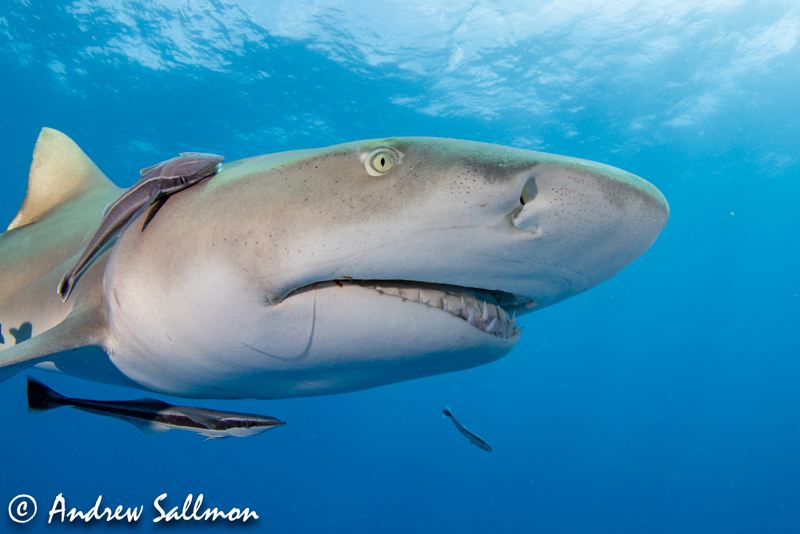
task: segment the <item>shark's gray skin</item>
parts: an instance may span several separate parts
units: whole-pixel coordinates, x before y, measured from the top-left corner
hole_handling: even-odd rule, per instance
[[[100,223],[100,210],[121,193],[68,137],[46,128],[36,144],[26,198],[20,211],[0,240],[0,323],[7,327],[31,324],[31,338],[13,345],[0,345],[0,380],[33,365],[88,379],[190,398],[280,398],[348,392],[482,365],[504,356],[515,346],[521,334],[508,317],[538,310],[580,293],[615,275],[650,247],[669,218],[668,205],[659,191],[643,179],[609,166],[571,158],[475,142],[429,138],[393,138],[353,142],[326,148],[273,154],[227,163],[216,176],[172,195],[144,232],[133,230],[136,220],[87,268],[66,306],[52,290],[62,275],[76,260]],[[536,331],[532,321],[525,334]]]
[[[58,393],[39,381],[29,376],[27,380],[27,396],[29,409],[34,412],[41,412],[64,406],[72,407],[85,412],[115,418],[129,423],[135,426],[146,436],[174,429],[191,431],[205,436],[209,439],[218,439],[230,437],[247,437],[257,435],[286,424],[276,418],[254,414],[231,412],[184,406],[175,406],[159,400],[148,398],[126,401],[98,401],[66,397]]]
[[[73,288],[76,278],[94,258],[129,222],[137,217],[150,205],[215,174],[219,169],[224,157],[218,155],[191,152],[185,153],[140,171],[141,179],[102,211],[102,220],[99,227],[75,265],[65,273],[57,287],[57,293],[62,297],[62,301],[66,302]]]
[[[487,442],[463,426],[453,415],[448,406],[443,409],[443,418],[450,418],[460,433],[466,437],[471,443],[488,452],[492,452],[493,450]]]

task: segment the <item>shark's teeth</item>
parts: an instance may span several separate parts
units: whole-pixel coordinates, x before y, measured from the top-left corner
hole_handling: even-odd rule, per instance
[[[502,321],[507,322],[508,322],[509,318],[508,314],[502,308],[498,307],[499,313]]]
[[[486,328],[486,332],[490,333],[494,333],[495,327],[496,327],[498,322],[497,317],[494,317],[491,322]]]
[[[368,282],[354,282],[364,287],[373,289],[383,294],[422,304],[439,309],[461,319],[484,332],[503,338],[509,338],[519,333],[520,329],[515,326],[515,314],[511,318],[504,309],[496,303],[479,298],[480,292],[469,290],[465,290],[464,294],[454,294],[449,291],[440,290],[434,287],[419,288],[410,284],[389,285],[392,283]]]

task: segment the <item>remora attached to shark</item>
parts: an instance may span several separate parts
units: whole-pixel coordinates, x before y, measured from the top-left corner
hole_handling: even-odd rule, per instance
[[[473,142],[430,138],[393,138],[354,142],[326,148],[265,155],[225,164],[215,177],[174,194],[143,230],[135,222],[87,268],[66,305],[53,290],[86,246],[99,224],[103,209],[123,191],[111,183],[71,139],[53,129],[43,129],[35,147],[25,202],[0,240],[0,325],[31,333],[30,339],[0,345],[0,380],[32,365],[96,381],[191,398],[278,398],[348,392],[481,365],[505,356],[520,339],[512,317],[547,307],[609,279],[650,247],[669,218],[667,202],[655,187],[638,177],[605,165],[566,157]]]
[[[141,179],[118,199],[104,208],[103,218],[97,231],[76,263],[63,277],[56,290],[65,302],[68,298],[75,280],[80,273],[108,243],[110,243],[129,221],[137,217],[148,207],[156,203],[148,216],[153,216],[170,195],[216,173],[224,157],[212,154],[195,153],[183,153],[176,157],[140,171]]]

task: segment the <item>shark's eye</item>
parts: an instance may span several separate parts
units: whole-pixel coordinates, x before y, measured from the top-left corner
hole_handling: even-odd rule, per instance
[[[397,162],[398,156],[395,151],[387,148],[379,148],[369,153],[365,162],[365,166],[368,173],[372,176],[380,176],[392,169]]]

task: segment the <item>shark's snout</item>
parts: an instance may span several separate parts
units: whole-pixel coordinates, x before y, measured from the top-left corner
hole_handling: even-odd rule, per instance
[[[658,234],[669,216],[668,206],[660,192],[645,181],[633,175],[611,172],[604,168],[594,168],[582,169],[567,165],[551,166],[540,169],[525,180],[519,199],[520,206],[513,214],[513,225],[524,232],[536,233],[541,226],[542,231],[556,228],[563,234],[565,228],[588,236],[618,227],[636,234],[655,232],[653,239]]]
[[[539,303],[539,309],[584,291],[612,277],[651,246],[669,218],[669,208],[662,194],[648,182],[630,173],[602,164],[566,157],[537,154],[528,166],[519,166],[517,174],[505,182],[503,194],[506,218],[513,230],[508,242],[514,247],[499,250],[502,259],[524,267],[517,280],[507,285],[514,293],[524,295]]]

